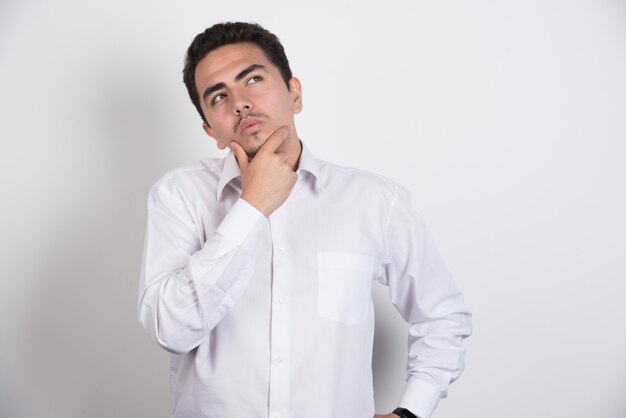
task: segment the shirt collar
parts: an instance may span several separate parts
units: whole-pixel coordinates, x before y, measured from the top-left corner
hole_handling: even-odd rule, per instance
[[[304,142],[300,141],[302,147],[302,151],[300,157],[297,172],[299,174],[303,171],[309,172],[312,176],[313,186],[315,191],[319,192],[323,186],[322,169],[321,171],[320,162],[316,159],[314,157]]]
[[[225,187],[229,185],[239,192],[242,192],[241,181],[241,175],[240,168],[234,155],[231,150],[223,159],[223,166],[216,192],[217,200],[220,200],[222,194]],[[315,192],[319,191],[323,186],[322,171],[319,164],[303,141],[300,141],[302,149],[298,165],[297,174],[306,171],[312,175],[313,185]]]

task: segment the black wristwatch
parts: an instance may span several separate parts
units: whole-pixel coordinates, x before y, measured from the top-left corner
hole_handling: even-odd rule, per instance
[[[417,418],[416,415],[415,415],[407,409],[403,408],[397,408],[392,412],[402,418]]]

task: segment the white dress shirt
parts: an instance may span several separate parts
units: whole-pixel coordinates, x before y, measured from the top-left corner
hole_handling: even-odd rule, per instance
[[[175,398],[173,417],[180,418],[334,418],[370,418],[375,414],[371,363],[374,331],[374,314],[371,291],[374,280],[388,286],[391,301],[409,325],[406,384],[398,405],[423,418],[429,418],[439,399],[446,396],[448,384],[459,376],[464,367],[463,339],[471,333],[470,315],[460,293],[426,232],[422,219],[411,209],[409,193],[396,183],[377,175],[315,159],[303,143],[296,184],[286,202],[267,218],[241,198],[240,171],[232,152],[222,159],[210,159],[166,173],[149,191],[148,218],[138,304],[139,320],[152,339],[171,353],[171,383]]]

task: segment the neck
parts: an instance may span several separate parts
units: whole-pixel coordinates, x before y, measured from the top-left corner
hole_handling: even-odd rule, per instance
[[[287,153],[288,161],[293,171],[296,171],[299,165],[299,161],[302,150],[302,146],[300,141],[297,136],[297,133],[294,131],[284,142],[277,150]]]

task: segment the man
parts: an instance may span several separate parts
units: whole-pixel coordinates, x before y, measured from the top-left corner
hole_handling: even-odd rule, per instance
[[[139,296],[139,320],[151,337],[171,354],[171,381],[175,397],[174,417],[297,417],[302,418],[429,417],[451,381],[459,376],[464,367],[462,341],[471,331],[469,312],[417,214],[411,210],[409,192],[386,178],[315,159],[297,134],[293,116],[302,110],[301,83],[292,74],[282,46],[275,36],[259,26],[245,23],[226,23],[213,26],[195,37],[187,52],[183,77],[192,101],[201,116],[205,132],[215,139],[219,148],[233,150],[224,159],[209,159],[169,172],[153,185],[149,195],[147,232]],[[391,301],[410,325],[406,385],[397,409],[388,415],[375,415],[371,366],[374,330],[374,315],[370,289],[375,280],[389,287]]]

